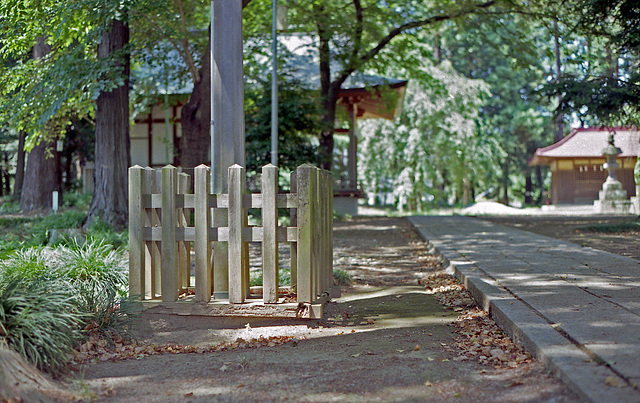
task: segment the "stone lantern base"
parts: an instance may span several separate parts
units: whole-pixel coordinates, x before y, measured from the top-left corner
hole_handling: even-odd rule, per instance
[[[627,191],[623,189],[621,182],[610,177],[609,176],[603,185],[603,189],[599,193],[599,200],[594,201],[594,207],[597,213],[606,214],[628,214],[632,213],[632,205],[631,201],[627,199]]]

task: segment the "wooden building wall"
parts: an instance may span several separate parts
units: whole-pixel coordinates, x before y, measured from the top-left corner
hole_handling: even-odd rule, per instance
[[[590,203],[598,199],[600,191],[607,176],[607,171],[603,167],[605,160],[601,158],[593,158],[589,159],[568,159],[558,160],[551,163],[552,178],[551,191],[551,197],[553,204]],[[616,160],[621,167],[616,171],[618,180],[622,183],[623,187],[627,192],[628,197],[635,196],[635,184],[633,176],[633,168],[635,164],[636,158],[626,158]]]
[[[168,109],[169,122],[168,133],[165,127],[165,120],[167,109],[164,105],[157,105],[152,108],[148,114],[142,115],[137,117],[130,130],[131,150],[131,155],[132,165],[148,166],[153,167],[162,167],[168,164],[176,166],[180,165],[179,157],[180,153],[180,139],[182,134],[180,120],[181,106],[170,106]]]

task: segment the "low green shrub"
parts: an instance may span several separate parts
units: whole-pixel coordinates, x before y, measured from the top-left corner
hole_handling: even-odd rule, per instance
[[[52,278],[58,277],[51,270],[51,259],[44,253],[42,248],[28,248],[12,252],[6,259],[0,261],[0,285],[5,285],[13,281],[30,282],[38,278],[43,278],[47,277]]]
[[[351,277],[346,271],[339,269],[334,269],[333,274],[334,280],[334,284],[336,285],[343,286],[347,286],[351,284]]]
[[[0,340],[42,369],[53,370],[66,363],[69,351],[81,337],[97,332],[107,339],[114,335],[125,336],[129,320],[139,307],[126,298],[127,286],[126,262],[121,251],[102,241],[90,240],[84,243],[52,248],[29,248],[16,251],[0,262]]]
[[[87,238],[92,239],[100,239],[109,244],[115,249],[120,248],[126,248],[128,245],[128,230],[118,232],[109,224],[102,220],[98,217],[89,224],[86,231]]]
[[[92,197],[92,193],[70,192],[65,192],[63,195],[63,207],[73,207],[79,210],[87,211],[89,209]]]
[[[87,216],[85,212],[71,209],[54,214],[50,214],[37,221],[34,222],[33,229],[33,239],[37,245],[43,245],[47,243],[47,231],[54,229],[67,229],[80,228],[85,221]]]
[[[7,283],[0,285],[0,340],[10,348],[19,353],[37,367],[45,371],[53,371],[65,365],[69,359],[69,355],[82,336],[82,324],[84,317],[78,310],[72,297],[62,284],[55,280],[39,277],[26,282],[16,279]]]

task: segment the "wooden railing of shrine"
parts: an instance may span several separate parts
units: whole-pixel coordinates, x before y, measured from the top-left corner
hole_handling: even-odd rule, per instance
[[[291,288],[295,293],[296,303],[316,303],[331,292],[333,285],[332,240],[333,213],[332,200],[332,174],[310,165],[301,165],[291,176],[291,193],[278,193],[278,168],[272,165],[263,166],[262,173],[261,193],[247,194],[245,168],[235,165],[229,168],[228,194],[214,194],[210,192],[210,168],[201,164],[194,172],[194,192],[189,191],[190,177],[171,165],[158,170],[134,166],[129,169],[129,242],[130,249],[129,294],[145,301],[175,302],[190,288],[196,295],[189,301],[209,303],[214,292],[228,293],[228,304],[243,304],[250,298],[248,242],[260,242],[262,247],[263,304],[275,304],[279,303],[278,264],[278,243],[287,242],[291,243]],[[212,248],[225,242],[228,253],[228,290],[214,290]],[[249,226],[248,223],[248,208],[261,209],[261,226]],[[291,224],[287,227],[278,226],[278,209],[290,209]],[[194,251],[195,271],[195,284],[190,284],[192,265],[190,260],[192,246]],[[226,217],[224,225],[214,226],[212,216]]]

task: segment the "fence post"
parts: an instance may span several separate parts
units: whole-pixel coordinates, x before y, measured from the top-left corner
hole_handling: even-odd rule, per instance
[[[297,242],[293,240],[290,244],[290,277],[291,289],[295,292],[297,288]],[[297,169],[290,173],[290,194],[297,194]],[[297,227],[297,207],[290,209],[290,227]]]
[[[146,268],[147,289],[145,291],[151,299],[155,299],[160,292],[161,288],[160,280],[161,278],[161,269],[160,265],[161,261],[161,253],[159,243],[155,241],[150,241],[148,251],[146,256],[148,257]],[[145,171],[145,184],[144,193],[150,195],[155,194],[159,194],[161,191],[157,173],[159,173],[154,169],[146,166]],[[150,208],[147,213],[147,218],[149,227],[156,227],[160,226],[160,212],[155,208]]]
[[[213,284],[214,298],[219,299],[224,299],[229,298],[229,247],[227,242],[217,241],[213,243]],[[228,212],[224,213],[224,209],[218,208],[214,208],[212,212],[213,218],[212,217],[213,226],[217,228],[228,227]]]
[[[298,231],[297,254],[297,301],[310,303],[314,299],[313,290],[313,275],[315,254],[313,240],[315,231],[314,224],[314,200],[316,192],[316,183],[317,175],[313,166],[305,164],[298,168],[297,173],[297,189],[298,199],[297,222]]]
[[[322,293],[328,290],[327,274],[328,258],[326,251],[328,246],[327,237],[327,227],[326,225],[328,217],[327,207],[328,205],[328,186],[326,178],[327,171],[320,169],[318,172],[319,189],[318,196],[319,217],[318,226],[318,231],[319,237],[318,241],[319,253],[319,263],[318,277],[319,287],[318,292]]]
[[[173,302],[178,299],[179,277],[177,262],[176,226],[177,222],[176,215],[177,168],[169,165],[162,168],[162,237],[161,246],[162,252],[161,275],[161,293],[163,302]]]
[[[209,206],[210,184],[210,168],[204,165],[199,165],[195,170],[195,187],[194,191],[195,195],[195,240],[194,244],[195,252],[195,296],[196,302],[209,302],[211,297],[212,288],[211,247],[211,243],[209,237],[209,229],[211,226],[211,212]]]
[[[334,283],[333,276],[333,174],[329,171],[325,171],[325,178],[327,185],[327,194],[326,207],[327,219],[325,223],[327,229],[326,232],[326,249],[327,263],[328,265],[326,274],[327,278],[328,289],[331,295]]]
[[[246,268],[245,255],[244,251],[242,234],[246,215],[243,205],[243,197],[245,193],[245,187],[246,177],[244,168],[235,164],[228,169],[229,181],[229,192],[228,197],[229,201],[228,214],[229,242],[228,240],[229,282],[229,303],[243,303],[246,297],[248,285],[247,283],[248,275],[244,273]]]
[[[180,241],[178,244],[178,255],[179,277],[179,284],[182,291],[186,291],[190,285],[190,246],[188,241]],[[190,181],[190,176],[185,173],[178,173],[178,186],[177,193],[184,196],[189,193],[190,189],[189,183]],[[181,228],[187,228],[189,225],[189,218],[186,208],[182,207],[177,210],[177,226]]]
[[[278,190],[278,168],[272,164],[268,164],[262,168],[262,216],[263,238],[262,244],[263,290],[263,299],[264,303],[277,303],[278,299],[278,246],[277,239],[278,217],[278,211],[276,201]]]
[[[138,299],[144,299],[146,286],[145,281],[145,243],[143,239],[143,228],[145,223],[142,196],[144,188],[145,190],[144,181],[143,168],[137,165],[129,168],[129,243],[130,247],[129,258],[129,297]]]

